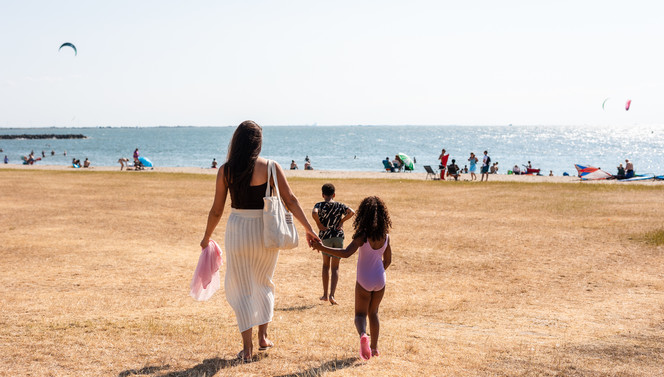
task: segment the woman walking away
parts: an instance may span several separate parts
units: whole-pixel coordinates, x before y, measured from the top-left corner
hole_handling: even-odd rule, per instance
[[[366,360],[379,355],[377,344],[380,330],[378,314],[378,309],[385,291],[386,276],[385,271],[391,263],[391,247],[389,241],[388,230],[391,226],[391,220],[384,202],[376,196],[364,198],[359,207],[354,222],[355,232],[353,236],[353,241],[344,249],[329,248],[320,243],[314,243],[313,246],[316,250],[344,258],[351,256],[359,249],[357,267],[357,278],[355,290],[355,325],[360,338],[360,355],[362,359]],[[366,316],[369,315],[370,339],[366,332]]]
[[[277,174],[273,181],[267,182],[268,160],[259,157],[262,144],[262,128],[252,121],[245,121],[238,126],[230,142],[227,160],[218,171],[216,182],[216,190],[212,207],[209,213],[205,233],[200,245],[204,248],[208,246],[211,237],[222,216],[228,192],[231,198],[231,212],[226,227],[225,238],[226,260],[225,291],[227,300],[234,311],[242,338],[243,350],[239,352],[238,359],[251,363],[253,354],[252,331],[254,327],[258,327],[258,340],[259,350],[266,350],[274,345],[267,335],[268,323],[272,321],[274,305],[274,285],[272,279],[278,256],[278,250],[264,249],[263,244],[263,222],[262,217],[263,199],[268,185],[278,187],[284,202],[293,215],[305,227],[307,243],[320,241],[306,217],[297,199],[291,190],[281,167],[276,163]]]

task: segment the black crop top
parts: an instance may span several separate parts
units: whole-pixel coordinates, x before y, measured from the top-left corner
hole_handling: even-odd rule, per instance
[[[234,194],[232,190],[230,190],[231,198],[231,207],[238,209],[263,209],[264,205],[263,198],[265,195],[267,187],[267,182],[263,184],[256,186],[249,186],[247,192],[240,196]]]

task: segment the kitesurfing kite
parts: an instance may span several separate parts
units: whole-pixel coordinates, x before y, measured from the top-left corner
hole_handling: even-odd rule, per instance
[[[602,105],[602,109],[605,110],[605,105],[610,98],[606,98],[603,102]]]
[[[575,168],[577,169],[579,177],[583,180],[598,180],[607,179],[613,176],[612,175],[598,168],[590,166],[586,166],[575,164]]]
[[[631,99],[627,101],[625,106],[625,110],[628,111],[630,109],[631,103]]]
[[[60,51],[63,47],[68,46],[66,47],[71,47],[74,51],[75,52],[75,56],[77,56],[77,49],[74,44],[68,42],[64,42],[60,47],[58,51]]]

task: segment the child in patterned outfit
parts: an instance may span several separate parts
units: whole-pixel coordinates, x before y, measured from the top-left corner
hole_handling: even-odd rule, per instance
[[[322,196],[324,201],[316,204],[313,209],[312,216],[318,226],[319,232],[319,236],[325,246],[337,248],[343,248],[344,234],[342,227],[344,222],[351,218],[356,212],[343,203],[334,201],[335,193],[335,188],[333,184],[328,183],[322,186]],[[338,280],[338,270],[340,258],[333,256],[329,254],[323,253],[322,279],[324,292],[320,300],[325,301],[329,300],[332,305],[337,304],[334,296]],[[329,297],[328,294],[328,280],[330,282]],[[331,269],[331,280],[329,275],[330,267]]]
[[[354,223],[355,232],[353,236],[353,241],[344,249],[327,247],[320,243],[315,242],[311,245],[316,250],[344,258],[350,257],[358,250],[357,279],[355,291],[355,325],[360,338],[360,357],[365,360],[379,355],[377,344],[380,330],[378,314],[378,309],[385,291],[386,276],[385,271],[391,263],[391,249],[388,231],[391,226],[391,220],[385,204],[380,198],[373,196],[364,199],[360,204]],[[366,322],[367,314],[369,318],[370,339],[366,332]]]

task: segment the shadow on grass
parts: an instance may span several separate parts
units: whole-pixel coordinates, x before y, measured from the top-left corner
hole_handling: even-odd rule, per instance
[[[158,367],[154,366],[141,368],[142,369],[133,369],[124,371],[118,374],[118,377],[126,377],[134,375],[145,375],[154,374],[162,370],[167,369],[171,366],[167,365],[164,365],[166,366]]]
[[[301,311],[311,309],[315,307],[315,305],[304,305],[300,306],[296,306],[281,308],[276,308],[273,310],[278,311]]]
[[[343,369],[357,366],[358,358],[349,358],[341,360],[334,360],[323,363],[321,366],[308,369],[304,371],[290,374],[277,376],[278,377],[314,377],[321,376],[325,373],[332,372]]]
[[[159,377],[205,377],[215,375],[219,370],[240,365],[243,363],[237,359],[229,359],[213,358],[204,360],[203,362],[188,369],[187,370],[170,372],[166,374],[160,374]],[[161,367],[155,366],[146,367],[139,369],[126,370],[118,374],[118,377],[128,377],[134,375],[152,375],[169,368],[169,364]],[[267,354],[259,354],[253,356],[253,362],[259,361],[267,357]]]

